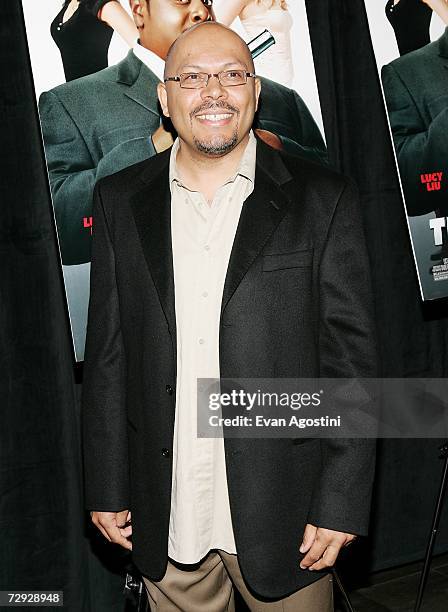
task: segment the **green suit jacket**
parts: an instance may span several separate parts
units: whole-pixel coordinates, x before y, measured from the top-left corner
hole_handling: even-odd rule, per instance
[[[62,85],[42,94],[39,101],[39,108],[62,260],[67,265],[90,262],[93,188],[97,180],[156,154],[151,137],[160,124],[161,120],[156,88],[159,79],[130,51],[123,61],[102,71]],[[262,94],[254,127],[271,131],[280,136],[285,151],[317,161],[326,162],[325,146],[319,130],[305,104],[296,92],[266,79],[262,79]]]
[[[384,66],[382,70],[382,79],[404,192],[408,214],[412,216],[424,214],[435,210],[448,212],[448,27],[439,39],[418,50],[405,55]],[[428,190],[421,176],[442,172],[439,190]]]

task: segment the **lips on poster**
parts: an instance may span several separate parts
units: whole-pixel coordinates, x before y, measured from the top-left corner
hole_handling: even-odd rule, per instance
[[[400,177],[422,298],[427,301],[448,296],[448,62],[448,3],[444,0],[366,0],[366,7],[372,41],[381,78]]]
[[[163,78],[164,60],[169,46],[180,33],[198,19],[214,18],[233,28],[248,42],[267,29],[276,42],[255,58],[255,71],[263,78],[260,111],[257,127],[262,135],[292,154],[302,155],[322,163],[326,163],[326,148],[304,0],[254,0],[250,3],[222,0],[151,0],[150,24],[146,0],[44,0],[21,0],[40,118],[76,361],[83,361],[88,306],[91,238],[95,228],[92,213],[92,198],[96,180],[143,160],[170,146],[173,136],[163,121],[157,98],[157,83]],[[158,35],[149,36],[150,29]]]

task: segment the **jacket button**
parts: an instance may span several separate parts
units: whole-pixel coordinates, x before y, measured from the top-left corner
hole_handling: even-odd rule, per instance
[[[173,393],[173,389],[170,385],[166,385],[166,391],[168,395],[172,395]]]
[[[165,448],[163,448],[162,451],[162,456],[167,457],[169,457],[170,453],[169,449]]]

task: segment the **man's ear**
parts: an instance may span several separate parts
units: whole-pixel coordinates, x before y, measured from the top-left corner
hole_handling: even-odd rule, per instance
[[[132,16],[137,27],[141,29],[143,27],[144,23],[143,11],[144,9],[143,5],[146,0],[129,0],[129,4],[131,9]]]
[[[255,109],[256,111],[258,108],[258,103],[261,90],[261,81],[257,76],[255,79],[255,94],[256,98]]]
[[[162,110],[164,116],[169,117],[168,105],[167,100],[167,96],[166,87],[164,83],[158,83],[157,87],[157,91],[158,97]]]

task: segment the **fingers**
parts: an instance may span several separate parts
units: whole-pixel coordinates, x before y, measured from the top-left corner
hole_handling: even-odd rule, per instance
[[[132,535],[132,525],[130,525],[131,519],[131,512],[126,510],[117,513],[117,527],[119,528],[121,536],[126,538]]]
[[[152,141],[155,149],[157,153],[161,153],[173,145],[173,139],[172,134],[164,129],[162,124],[152,135]]]
[[[308,569],[311,571],[321,570],[330,567],[335,563],[341,548],[348,545],[355,539],[354,535],[322,528],[317,528],[312,546],[307,548],[307,553],[300,563],[301,569]],[[301,546],[299,552],[306,552],[305,547]],[[307,528],[305,528],[304,541],[307,532]]]
[[[307,524],[305,528],[302,543],[299,549],[301,553],[305,553],[309,551],[315,539],[317,528],[315,525]]]
[[[126,510],[118,513],[110,512],[91,512],[92,521],[108,541],[119,545],[128,550],[132,550],[132,543],[127,539],[132,533],[132,526],[128,524],[127,518],[130,513]]]
[[[130,525],[125,528],[119,530],[122,537],[127,538],[131,536],[132,536],[132,526]]]
[[[308,569],[321,558],[325,551],[328,545],[326,542],[319,538],[318,529],[315,540],[308,552],[305,556],[300,563],[301,569]]]
[[[255,131],[256,135],[267,144],[273,148],[279,150],[283,150],[283,146],[282,142],[278,136],[272,132],[258,128]]]
[[[121,535],[126,538],[130,537],[132,534],[132,527],[131,522],[132,518],[131,515],[131,511],[124,511],[126,512],[126,516],[124,526],[118,525],[120,529]]]
[[[318,571],[333,566],[335,563],[339,553],[340,547],[335,546],[331,545],[328,545],[320,558],[308,568],[311,571]]]
[[[93,521],[94,523],[100,531],[105,538],[110,542],[111,542],[111,539],[108,534],[106,530],[98,523],[96,523]]]

